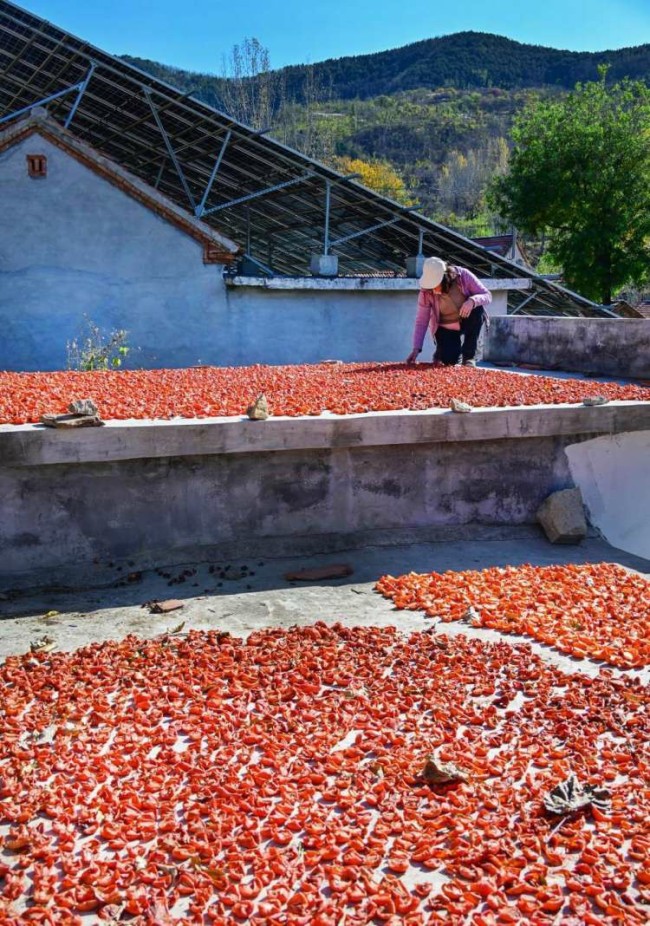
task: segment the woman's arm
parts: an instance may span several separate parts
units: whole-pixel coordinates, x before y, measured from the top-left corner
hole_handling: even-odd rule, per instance
[[[459,268],[459,285],[464,295],[472,300],[474,307],[485,306],[489,305],[492,300],[492,296],[490,292],[471,271],[465,268]]]
[[[416,319],[415,320],[413,339],[413,349],[421,353],[428,325],[430,323],[434,300],[431,295],[424,290],[420,290],[418,298]]]

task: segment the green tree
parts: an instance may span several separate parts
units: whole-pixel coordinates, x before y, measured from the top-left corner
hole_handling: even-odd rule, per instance
[[[627,80],[608,86],[606,80],[607,68],[600,69],[600,81],[580,84],[564,99],[531,103],[515,121],[512,135],[514,146],[507,174],[492,181],[489,197],[492,208],[527,234],[547,234],[549,258],[562,266],[567,284],[588,297],[609,304],[616,289],[629,282],[640,284],[650,276],[650,89],[641,82]]]

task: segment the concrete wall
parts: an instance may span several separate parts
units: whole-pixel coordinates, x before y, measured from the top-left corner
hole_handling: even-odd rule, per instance
[[[417,300],[411,293],[389,292],[321,291],[276,291],[252,288],[229,288],[227,318],[224,334],[230,346],[228,362],[236,365],[259,363],[283,364],[319,362],[326,359],[338,359],[346,361],[386,361],[403,360],[411,350],[413,325]],[[428,336],[423,357],[431,355],[434,348]]]
[[[230,284],[228,288],[228,311],[223,334],[229,346],[226,363],[236,365],[251,363],[285,364],[318,362],[326,359],[338,359],[346,361],[401,361],[411,352],[418,293],[416,280],[370,280],[365,284],[359,280],[307,280],[301,281],[274,281],[274,286]],[[492,313],[507,312],[507,289],[493,291]],[[433,341],[427,333],[421,358],[431,360],[434,349]]]
[[[0,370],[50,370],[66,368],[66,342],[81,333],[84,313],[103,329],[127,328],[128,342],[134,349],[128,365],[146,367],[180,366],[223,362],[224,326],[226,302],[221,265],[204,265],[201,245],[41,137],[31,137],[0,155]],[[29,152],[48,155],[48,176],[44,179],[28,178],[25,158]]]
[[[628,552],[650,559],[650,430],[602,436],[568,448],[567,453],[572,477],[581,490],[591,522],[611,544]]]
[[[344,538],[347,545],[372,542],[372,532],[418,530],[470,524],[505,525],[533,523],[538,506],[551,491],[573,485],[564,448],[602,434],[650,428],[650,403],[614,403],[598,408],[579,407],[484,410],[461,416],[445,411],[379,414],[311,419],[227,420],[156,423],[112,422],[104,428],[65,433],[32,426],[0,428],[0,577],[4,586],[22,582],[46,582],[48,573],[60,581],[88,584],[107,561],[151,565],[228,554],[233,547],[290,541],[296,549],[327,550],[331,537]]]
[[[0,370],[61,370],[67,366],[66,343],[83,334],[85,314],[105,332],[126,328],[131,352],[124,366],[141,367],[307,363],[333,358],[355,361],[402,361],[410,351],[417,298],[417,280],[281,280],[254,282],[244,279],[225,287],[222,266],[203,264],[202,246],[45,139],[33,136],[0,154],[0,322]],[[489,313],[506,313],[508,290],[529,287],[529,279],[500,280]],[[25,155],[38,152],[48,156],[48,178],[35,180],[27,176]],[[431,359],[434,345],[428,335],[422,359]]]
[[[604,375],[650,379],[650,319],[584,319],[568,318],[502,317],[493,319],[484,349],[484,359],[494,362],[530,363],[549,369],[594,373]]]

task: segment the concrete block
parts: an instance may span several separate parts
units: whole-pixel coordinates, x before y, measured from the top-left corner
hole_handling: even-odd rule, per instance
[[[572,488],[553,493],[547,498],[537,511],[537,519],[542,526],[551,543],[578,543],[587,535],[587,526],[581,494],[579,488]]]
[[[338,258],[334,255],[316,254],[312,254],[310,264],[310,271],[314,276],[327,277],[336,277],[338,274]]]
[[[406,273],[408,278],[419,278],[422,274],[425,257],[422,255],[406,258]]]

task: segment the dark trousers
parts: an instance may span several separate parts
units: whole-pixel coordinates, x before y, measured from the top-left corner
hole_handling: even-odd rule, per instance
[[[434,359],[439,361],[446,365],[457,365],[462,353],[463,360],[470,360],[475,358],[479,336],[484,322],[485,314],[482,307],[476,307],[466,319],[462,319],[460,331],[443,328],[438,328],[436,332],[436,351]]]

